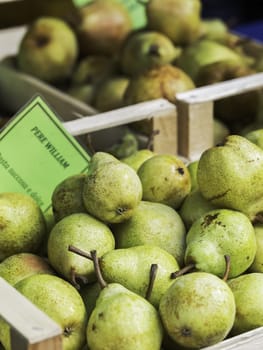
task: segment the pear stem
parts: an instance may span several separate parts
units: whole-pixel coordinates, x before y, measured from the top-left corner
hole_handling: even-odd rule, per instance
[[[228,255],[224,255],[224,256],[226,263],[226,267],[225,272],[223,278],[224,281],[227,281],[229,275],[230,269],[230,256]]]
[[[102,275],[101,270],[99,264],[99,257],[98,259],[96,250],[92,250],[90,253],[91,256],[93,261],[94,267],[95,272],[97,277],[98,282],[101,288],[102,289],[108,286]]]
[[[84,251],[72,245],[69,245],[68,248],[68,250],[79,255],[83,257],[88,258],[88,259],[93,261],[93,259],[90,253]]]
[[[174,272],[170,274],[171,279],[174,279],[190,271],[195,268],[195,264],[190,264],[186,266],[177,271]]]
[[[152,293],[154,282],[156,278],[158,267],[158,265],[156,264],[151,264],[149,279],[149,282],[148,287],[146,293],[145,299],[148,300],[150,299]]]

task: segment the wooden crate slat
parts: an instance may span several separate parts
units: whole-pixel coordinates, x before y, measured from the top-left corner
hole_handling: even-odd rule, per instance
[[[165,99],[160,98],[155,100],[139,103],[135,105],[128,106],[102,113],[96,114],[93,116],[85,116],[80,119],[65,122],[64,126],[67,130],[70,133],[74,136],[82,135],[88,133],[113,127],[126,124],[137,121],[159,117],[165,117],[169,114],[174,112],[176,108],[175,105],[169,102]]]
[[[263,348],[263,327],[260,327],[253,330],[244,333],[225,340],[215,345],[203,348],[203,350],[262,350]]]
[[[12,348],[12,350],[33,349],[33,345],[38,345],[46,342],[50,343],[48,350],[62,350],[61,339],[62,330],[60,326],[37,307],[2,278],[0,276],[0,314],[2,318],[10,324],[13,329],[11,333],[12,336],[17,338],[17,347]],[[45,349],[43,348],[37,347],[35,349]]]
[[[190,104],[199,103],[213,101],[254,90],[258,89],[263,87],[263,73],[256,73],[248,76],[217,83],[211,85],[198,88],[188,91],[181,93],[176,94],[177,100],[179,100]]]

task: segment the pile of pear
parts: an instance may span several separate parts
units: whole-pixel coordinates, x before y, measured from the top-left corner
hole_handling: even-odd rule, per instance
[[[43,16],[28,24],[28,28],[20,43],[13,63],[18,70],[51,84],[92,107],[99,112],[103,112],[162,97],[176,104],[176,94],[203,86],[256,73],[262,71],[262,57],[263,47],[246,38],[239,37],[231,32],[230,27],[219,18],[206,19],[202,17],[202,2],[198,0],[150,0],[145,3],[145,24],[141,26],[134,26],[131,15],[121,1],[113,0],[95,0],[80,8],[68,18],[48,17]],[[259,114],[261,95],[260,91],[254,91],[216,101],[213,117],[232,133],[242,133],[244,128],[254,128],[263,124]],[[151,125],[145,128],[145,123],[130,125],[138,132],[148,135],[151,131]]]
[[[177,155],[157,153],[143,148],[130,156],[119,159],[102,150],[91,155],[88,171],[67,177],[54,188],[50,199],[51,207],[48,212],[43,213],[37,202],[25,193],[9,192],[0,194],[0,276],[47,314],[62,327],[62,350],[135,350],[201,349],[263,326],[263,178],[263,128],[243,136],[232,134],[227,136],[221,144],[205,150],[196,161],[187,163]],[[0,342],[5,350],[11,350],[10,326],[0,318]]]

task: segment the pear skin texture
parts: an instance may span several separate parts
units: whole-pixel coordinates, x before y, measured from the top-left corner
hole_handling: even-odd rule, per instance
[[[245,272],[253,262],[256,252],[256,239],[254,227],[246,215],[237,211],[226,209],[216,209],[206,213],[194,222],[187,233],[186,242],[185,261],[186,265],[194,263],[197,270],[212,273],[223,278],[226,268],[225,255],[230,256],[230,265],[229,278],[235,277]]]
[[[62,344],[63,350],[80,350],[84,345],[86,340],[85,333],[87,325],[87,315],[83,301],[77,290],[68,282],[58,276],[43,274],[36,274],[25,279],[19,282],[14,287],[41,310],[45,312],[47,315],[61,326],[63,331]]]
[[[40,246],[45,237],[46,231],[46,224],[44,216],[40,208],[33,198],[26,194],[13,192],[5,192],[0,194],[0,261],[1,261],[10,256],[17,253],[26,252],[36,253],[40,248]]]
[[[185,46],[197,40],[201,27],[201,9],[202,5],[200,0],[152,0],[146,3],[146,11],[148,22],[148,27],[164,34],[172,40],[176,44]]]
[[[76,35],[69,25],[64,21],[58,18],[46,17],[37,18],[29,27],[21,41],[17,56],[17,64],[20,70],[47,82],[54,83],[62,81],[69,77],[77,60],[78,54],[78,45]]]
[[[116,249],[104,254],[100,259],[100,266],[104,279],[109,283],[119,283],[128,289],[144,297],[146,296],[146,294],[149,282],[150,270],[152,264],[157,264],[158,266],[156,277],[149,301],[155,306],[158,306],[161,297],[167,289],[173,282],[171,278],[171,273],[179,270],[179,266],[175,258],[169,253],[160,247],[148,245],[142,245],[128,248]]]
[[[209,148],[201,154],[199,161],[197,173],[197,179],[200,191],[205,198],[213,204],[219,207],[232,209],[240,211],[244,213],[253,221],[263,210],[263,150],[253,143],[242,136],[238,135],[229,135],[223,144],[216,147]]]
[[[78,276],[88,280],[88,282],[93,282],[95,278],[93,262],[85,257],[82,257],[68,250],[69,245],[72,245],[87,252],[92,250],[96,250],[99,257],[100,256],[110,250],[114,249],[115,245],[114,237],[109,227],[100,221],[88,214],[82,213],[76,213],[68,216],[58,222],[51,231],[48,241],[48,258],[51,266],[67,280],[73,282],[72,277],[72,271]]]
[[[212,274],[204,272],[194,272],[177,277],[174,282],[161,299],[159,310],[164,327],[170,337],[175,341],[183,346],[198,349],[215,344],[223,340],[229,333],[233,325],[235,317],[235,301],[233,293],[225,281]]]
[[[86,210],[89,213],[100,220],[107,223],[119,223],[131,217],[134,210],[140,202],[142,198],[142,184],[136,172],[128,165],[120,161],[116,158],[104,152],[97,152],[92,157],[89,170],[84,181],[83,190],[83,199]]]
[[[170,206],[176,209],[180,206],[184,199],[191,189],[191,178],[188,169],[181,159],[179,159],[176,155],[164,154],[158,154],[145,161],[138,170],[137,172],[141,181],[143,189],[143,200],[162,203]]]
[[[186,242],[186,231],[184,223],[179,214],[172,207],[159,203],[142,201],[135,210],[132,217],[122,223],[111,226],[114,234],[117,248],[126,248],[141,245],[155,245],[160,247],[168,252],[175,257],[180,266],[183,266]]]
[[[36,273],[46,273],[55,274],[55,272],[50,265],[48,261],[44,258],[38,255],[30,253],[17,253],[7,258],[0,263],[0,276],[6,280],[9,284],[14,285],[21,280],[30,276]]]
[[[62,219],[62,218],[71,214],[81,212],[85,214],[86,210],[83,202],[82,193],[84,181],[86,174],[77,174],[72,176],[68,177],[59,183],[55,188],[52,194],[51,200],[52,202],[52,208],[55,220],[57,222]]]
[[[163,329],[158,312],[146,299],[128,290],[117,283],[113,283],[108,285],[101,291],[96,303],[96,306],[93,311],[88,322],[87,335],[88,346],[93,350],[107,349],[108,350],[132,350],[136,349],[145,350],[160,350],[163,334]]]
[[[235,321],[233,327],[231,331],[231,335],[237,335],[242,333],[247,332],[258,327],[263,326],[263,309],[262,305],[263,291],[263,273],[247,273],[232,279],[228,280],[228,284],[234,294],[236,306],[236,314]]]

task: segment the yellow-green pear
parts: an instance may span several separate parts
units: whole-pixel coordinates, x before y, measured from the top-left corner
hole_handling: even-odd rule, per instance
[[[228,284],[234,294],[236,307],[236,314],[234,324],[231,331],[231,335],[237,335],[255,329],[255,328],[263,326],[263,306],[262,302],[263,294],[263,274],[254,272],[255,273],[248,273],[244,274],[232,279],[228,280]]]
[[[191,191],[185,198],[183,202],[178,211],[179,214],[182,219],[187,230],[190,229],[191,225],[204,214],[214,209],[216,209],[216,206],[204,198],[198,188],[196,189]]]
[[[137,172],[137,171],[144,161],[150,158],[157,153],[149,149],[140,149],[138,150],[129,156],[121,159],[121,161],[129,165],[130,166]]]
[[[184,46],[196,41],[199,36],[200,28],[201,30],[201,14],[202,4],[200,0],[151,0],[146,2],[146,11],[148,22],[148,27],[164,34],[172,40],[176,44]]]
[[[202,153],[198,163],[197,177],[199,188],[202,195],[210,202],[218,207],[227,208],[240,211],[246,214],[252,221],[256,219],[258,215],[260,216],[263,210],[263,150],[243,136],[237,135],[228,135],[224,143],[208,149]]]
[[[87,324],[87,315],[84,303],[78,292],[71,284],[60,277],[48,274],[35,274],[17,283],[15,287],[18,291],[26,297],[40,309],[61,326],[62,330],[62,350],[81,350],[86,341],[85,336]]]
[[[191,189],[191,178],[186,165],[178,156],[171,154],[157,154],[144,162],[140,167],[137,172],[142,184],[143,192],[143,200],[162,203],[170,206],[176,209],[180,206],[184,199]]]
[[[228,38],[229,32],[229,28],[225,21],[218,17],[214,18],[202,18],[201,23],[201,30],[200,37],[203,38],[211,40],[220,42],[221,43],[226,43]]]
[[[76,34],[69,24],[60,18],[45,16],[38,18],[32,23],[28,27],[20,43],[17,55],[17,65],[20,70],[33,76],[50,83],[56,83],[64,81],[70,77],[77,59],[79,51]]]
[[[191,191],[193,191],[198,188],[197,177],[198,160],[194,160],[196,161],[189,161],[191,162],[187,164],[187,168],[189,172],[191,181]]]
[[[18,253],[4,259],[0,264],[0,276],[6,280],[9,284],[14,285],[21,280],[27,277],[37,273],[46,273],[55,274],[54,270],[51,266],[47,259],[36,254],[30,253]]]
[[[176,103],[176,93],[187,91],[195,88],[195,84],[188,74],[182,69],[177,66],[170,64],[165,64],[158,67],[151,68],[137,75],[131,77],[128,85],[125,92],[124,97],[124,105],[130,105],[159,98],[164,98],[168,99],[171,103]]]
[[[66,216],[71,214],[80,212],[85,213],[86,211],[83,201],[82,194],[84,181],[86,174],[80,173],[82,174],[78,174],[72,175],[61,181],[54,189],[52,193],[51,199],[52,209],[56,223],[57,222]]]
[[[142,184],[135,170],[128,165],[120,161],[113,156],[105,152],[97,152],[91,157],[90,166],[83,185],[83,197],[84,205],[87,211],[88,212],[100,220],[107,223],[117,223],[125,220],[132,216],[134,210],[142,199]]]
[[[234,296],[231,290],[225,281],[212,274],[204,272],[193,272],[177,277],[173,283],[163,296],[160,302],[159,310],[164,327],[168,334],[174,341],[187,348],[200,349],[220,342],[226,338],[230,331],[234,323],[236,309]]]
[[[217,64],[221,62],[229,62],[230,66],[241,67],[245,67],[246,65],[243,58],[240,55],[230,48],[224,45],[213,40],[206,39],[202,39],[194,42],[186,47],[176,61],[176,65],[185,71],[193,80],[195,82],[201,69],[211,64]],[[210,73],[216,74],[217,72],[213,71]]]
[[[129,76],[139,74],[149,69],[163,65],[163,64],[172,63],[181,52],[181,48],[175,46],[170,38],[158,31],[150,30],[145,30],[141,31],[136,31],[127,38],[120,53],[120,62],[123,73]]]
[[[40,249],[41,244],[45,238],[46,230],[46,224],[43,212],[37,202],[30,196],[24,193],[12,192],[4,192],[0,194],[0,261],[14,254],[24,252],[33,253],[37,253]]]
[[[159,350],[161,346],[163,334],[163,327],[158,312],[154,306],[149,303],[146,299],[131,291],[118,283],[111,283],[102,289],[97,299],[95,308],[93,310],[89,319],[87,329],[87,339],[88,345],[91,350],[99,350],[103,349],[112,350],[132,350],[136,349],[145,350]]]
[[[179,266],[174,256],[173,256],[165,250],[157,246],[149,245],[142,245],[132,247],[115,249],[106,253],[100,257],[99,261],[102,274],[107,283],[119,283],[130,290],[146,298],[151,274],[151,268],[153,264],[157,266],[156,277],[150,295],[149,300],[154,306],[158,306],[161,297],[169,286],[174,282],[171,276],[172,273],[179,270]]]
[[[49,235],[47,251],[50,264],[58,273],[77,287],[79,287],[79,282],[93,282],[95,278],[93,263],[89,260],[81,256],[75,254],[68,249],[70,245],[86,251],[97,250],[99,256],[110,250],[114,249],[115,245],[114,237],[109,227],[99,220],[86,213],[76,213],[65,217],[62,219],[54,226]]]
[[[263,149],[263,129],[261,128],[257,128],[257,129],[249,131],[243,135],[247,138],[247,139],[255,144],[262,149]]]
[[[120,108],[123,106],[123,97],[127,87],[129,83],[129,78],[124,75],[114,75],[103,82],[104,83],[99,85],[94,94],[94,99],[92,102],[93,105],[98,111],[103,112],[112,110]]]
[[[230,261],[229,278],[235,277],[245,272],[253,262],[256,254],[256,239],[254,227],[248,217],[243,213],[235,210],[225,209],[214,209],[204,214],[192,224],[187,233],[186,240],[185,265],[193,264],[197,270],[212,273],[220,277],[224,277],[227,268],[226,257],[229,257]]]
[[[131,218],[121,223],[112,226],[112,230],[114,234],[117,248],[126,248],[141,245],[155,245],[161,247],[175,257],[180,266],[183,266],[185,249],[186,241],[185,243],[186,233],[185,226],[181,217],[173,208],[164,204],[145,201],[141,201],[137,208],[135,209]]]

